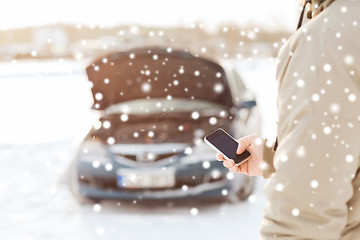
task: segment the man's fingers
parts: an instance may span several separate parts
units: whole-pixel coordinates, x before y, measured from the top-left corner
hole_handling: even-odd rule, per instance
[[[236,173],[240,172],[240,168],[239,167],[235,165],[236,166],[234,166],[230,168],[229,169],[230,172],[232,173]]]
[[[229,168],[229,171],[232,173],[237,173],[248,174],[247,166],[246,163],[239,166],[235,165],[233,167]]]
[[[242,137],[244,138],[240,138],[238,141],[238,147],[236,153],[239,154],[240,154],[245,151],[246,148],[250,145],[251,145],[251,139],[248,137]]]
[[[235,164],[235,162],[234,161],[230,159],[231,160],[225,160],[223,163],[224,167],[229,168],[233,167]]]
[[[216,159],[219,161],[225,161],[226,160],[223,156],[222,154],[218,153],[216,155]]]

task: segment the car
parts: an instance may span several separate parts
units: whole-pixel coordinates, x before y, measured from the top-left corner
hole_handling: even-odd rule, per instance
[[[260,116],[257,109],[255,95],[245,87],[237,71],[227,63],[225,69],[213,60],[193,55],[187,51],[156,47],[143,47],[109,54],[94,60],[86,69],[87,75],[92,87],[93,104],[92,109],[100,113],[100,118],[95,123],[80,145],[73,162],[71,181],[72,190],[78,198],[96,201],[107,199],[126,200],[201,199],[227,199],[233,202],[246,199],[254,190],[255,178],[250,176],[230,173],[216,158],[216,153],[204,143],[203,137],[218,128],[222,128],[236,138],[251,133],[260,132]]]

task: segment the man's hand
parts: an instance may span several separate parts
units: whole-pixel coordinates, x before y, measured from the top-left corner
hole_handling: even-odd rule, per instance
[[[251,155],[247,161],[239,166],[236,166],[234,160],[230,159],[231,160],[226,160],[223,155],[219,153],[216,155],[216,159],[223,162],[224,167],[229,168],[229,171],[233,173],[241,173],[253,176],[263,176],[262,165],[262,158],[263,154],[264,140],[260,136],[256,135],[251,135],[239,139],[238,142],[237,154],[241,154],[245,149],[249,151]]]

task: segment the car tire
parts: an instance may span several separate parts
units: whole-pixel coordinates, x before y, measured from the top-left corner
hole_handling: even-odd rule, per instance
[[[243,201],[247,199],[253,192],[255,187],[256,179],[255,177],[247,176],[245,177],[246,181],[245,181],[243,186],[237,193],[237,197],[238,195],[239,200]]]
[[[241,180],[239,179],[239,182],[241,182],[241,185],[239,186],[234,186],[234,187],[228,195],[227,200],[232,203],[237,203],[237,202],[246,200],[253,192],[255,187],[256,179],[256,177],[244,175],[238,175],[239,178],[242,178]],[[234,179],[235,182],[238,179]]]
[[[76,161],[73,160],[70,165],[68,171],[68,182],[69,188],[72,194],[79,204],[83,205],[100,203],[101,201],[101,199],[89,197],[86,197],[80,194],[79,189],[78,178],[76,172]]]

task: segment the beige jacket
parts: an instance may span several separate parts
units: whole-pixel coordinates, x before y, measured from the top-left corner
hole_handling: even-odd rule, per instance
[[[269,166],[274,165],[274,169],[265,187],[265,194],[269,202],[264,214],[265,219],[261,227],[262,239],[342,239],[355,240],[360,239],[360,176],[359,172],[360,152],[360,0],[335,0],[294,34],[281,49],[277,68],[279,121],[278,128],[279,145],[272,160],[267,159]]]

